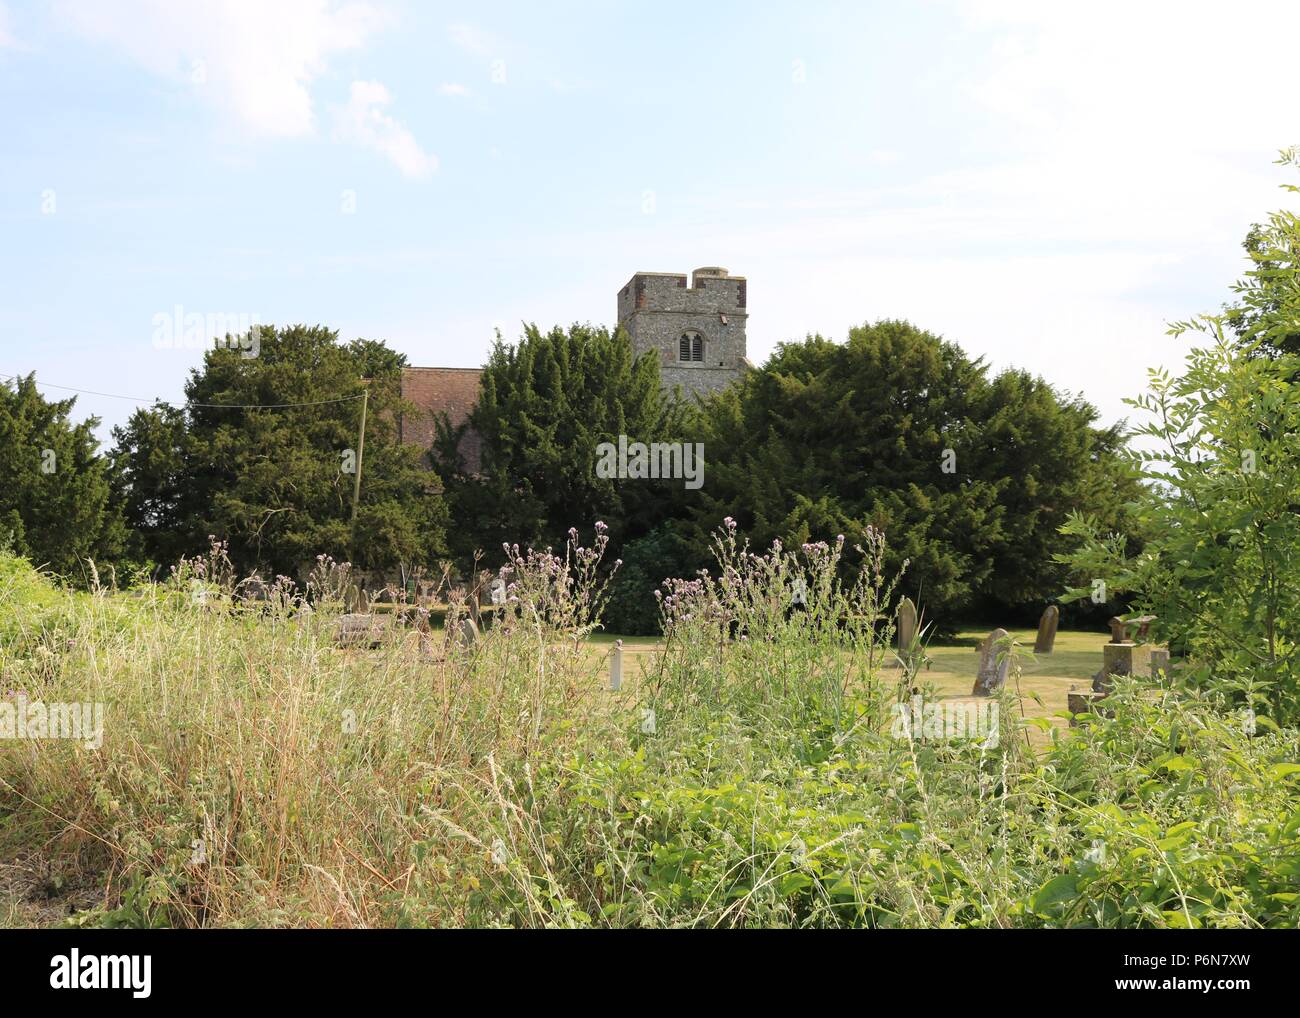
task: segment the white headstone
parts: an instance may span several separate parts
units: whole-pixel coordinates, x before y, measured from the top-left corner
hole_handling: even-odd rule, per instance
[[[618,640],[611,656],[610,667],[610,691],[617,691],[621,689],[622,675],[622,641]]]

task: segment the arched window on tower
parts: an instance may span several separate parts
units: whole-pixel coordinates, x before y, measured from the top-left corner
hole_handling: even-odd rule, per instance
[[[679,361],[686,362],[704,362],[704,338],[698,331],[690,330],[681,335],[679,343]]]

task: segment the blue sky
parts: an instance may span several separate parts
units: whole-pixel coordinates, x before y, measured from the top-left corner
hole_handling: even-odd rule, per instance
[[[1154,364],[1177,366],[1184,344],[1164,336],[1165,322],[1219,307],[1243,267],[1239,244],[1249,224],[1287,202],[1275,151],[1300,140],[1291,48],[1300,24],[1295,4],[1129,4],[937,3],[455,4],[113,0],[40,4],[0,2],[0,374],[35,372],[46,383],[176,401],[198,351],[155,347],[156,315],[228,313],[276,324],[304,322],[389,342],[417,365],[479,365],[498,327],[513,339],[521,321],[613,323],[616,292],[632,273],[722,265],[750,279],[749,355],[760,363],[777,343],[815,331],[840,340],[853,323],[904,316],[1000,366],[1021,365],[1089,398],[1114,420]],[[76,412],[120,424],[132,403],[83,395]]]

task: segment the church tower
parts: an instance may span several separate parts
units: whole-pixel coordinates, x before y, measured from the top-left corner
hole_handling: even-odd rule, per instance
[[[618,322],[630,336],[635,355],[654,350],[660,359],[662,381],[665,387],[681,386],[685,392],[702,394],[722,389],[740,377],[750,365],[746,357],[746,279],[730,275],[721,267],[696,268],[689,283],[685,274],[637,272],[618,294]]]

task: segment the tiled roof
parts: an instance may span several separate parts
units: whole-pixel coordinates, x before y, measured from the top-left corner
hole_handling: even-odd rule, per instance
[[[418,446],[427,453],[436,435],[435,419],[438,414],[445,413],[454,428],[466,420],[478,400],[481,371],[477,368],[404,367],[402,377],[402,398],[416,405],[418,411],[404,414],[399,423],[400,438],[404,443]],[[459,446],[467,471],[477,474],[481,465],[481,436],[468,428]]]

